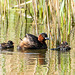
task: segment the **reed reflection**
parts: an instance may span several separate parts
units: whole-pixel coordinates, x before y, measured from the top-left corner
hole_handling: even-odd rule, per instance
[[[0,55],[1,59],[0,62],[4,64],[0,66],[2,68],[0,68],[2,71],[1,70],[2,75],[3,73],[8,75],[15,74],[20,74],[31,75],[29,74],[33,75],[36,70],[36,69],[38,65],[42,66],[40,65],[45,65],[46,64],[45,57],[46,49],[40,50],[28,50],[30,49],[26,50],[23,50],[15,52],[14,51],[13,49],[8,49],[10,50],[5,51],[7,50],[2,50]]]
[[[19,50],[19,52],[24,53],[26,55],[25,58],[28,59],[29,63],[30,62],[35,59],[37,63],[37,64],[42,65],[46,64],[45,58],[45,54],[47,50],[45,49],[39,49],[41,50],[37,49],[32,49],[34,50],[30,49],[27,49],[23,50]]]

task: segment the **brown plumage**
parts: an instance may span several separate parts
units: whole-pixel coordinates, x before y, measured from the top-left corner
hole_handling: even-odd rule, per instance
[[[64,51],[72,49],[71,48],[65,40],[64,42],[57,47],[55,48],[50,49],[52,50],[60,50]]]
[[[14,43],[13,42],[9,40],[7,43],[1,43],[0,45],[0,49],[3,49],[14,48],[14,44],[13,46]]]
[[[22,40],[17,48],[20,49],[26,49],[24,48],[29,49],[46,49],[47,47],[46,42],[45,44],[45,40],[49,40],[49,38],[48,38],[46,33],[41,33],[38,37],[34,35],[30,34],[26,34],[26,35]]]

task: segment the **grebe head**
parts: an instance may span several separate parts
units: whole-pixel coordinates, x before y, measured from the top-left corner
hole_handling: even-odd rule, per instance
[[[10,40],[6,43],[9,44],[13,45],[14,43]]]
[[[46,33],[41,33],[38,37],[38,41],[43,42],[46,40],[49,40],[49,38],[48,38]]]
[[[69,44],[65,41],[64,40],[63,45],[67,45]]]

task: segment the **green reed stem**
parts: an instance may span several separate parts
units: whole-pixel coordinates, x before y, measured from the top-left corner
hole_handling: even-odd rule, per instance
[[[70,30],[71,24],[71,0],[69,0],[69,10],[68,14],[69,18],[69,23],[68,32],[68,36],[70,34]]]
[[[33,8],[34,13],[34,17],[36,29],[36,33],[38,36],[38,31],[37,20],[37,15],[36,10],[37,8],[35,6],[35,2],[36,1],[32,0]]]
[[[56,0],[57,6],[56,11],[57,9],[57,16],[58,20],[57,31],[58,35],[57,36],[57,40],[58,44],[61,42],[60,37],[60,17],[59,13],[60,15],[59,6],[60,8],[59,4],[59,0]]]
[[[48,31],[48,35],[50,31],[50,29],[49,18],[48,7],[48,2],[49,1],[45,0],[46,4],[46,8],[47,16],[47,21]]]

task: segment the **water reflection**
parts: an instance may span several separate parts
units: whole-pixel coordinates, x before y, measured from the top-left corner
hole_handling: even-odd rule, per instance
[[[75,57],[75,54],[74,56],[75,52],[75,48],[74,47],[69,51],[64,51],[66,52],[61,51],[57,51],[53,50],[55,51],[49,49],[49,50],[44,49],[38,50],[37,49],[31,50],[28,49],[24,50],[17,51],[13,49],[14,50],[10,49],[6,51],[7,50],[1,50],[0,53],[0,75],[6,74],[7,75],[15,74],[16,75],[16,74],[27,75],[35,75],[33,74],[38,75],[44,75],[42,74],[49,75],[59,75],[57,74],[61,75],[65,75],[63,74],[68,75],[74,75],[75,70],[73,69],[75,69],[74,65],[75,67],[74,63],[75,65],[75,59],[74,61]]]
[[[48,63],[49,65],[48,64],[49,69],[47,74],[50,75],[65,75],[63,74],[67,75],[70,74],[71,68],[71,64],[70,51],[66,52],[58,51],[50,51],[49,54],[50,52],[49,56],[50,54],[49,58],[48,62],[50,63]]]
[[[5,51],[9,52],[13,52],[15,50],[12,48],[8,48],[10,49],[0,49],[1,52],[7,52]]]
[[[39,65],[45,65],[46,64],[45,57],[46,50],[29,50],[21,51],[23,50],[15,52],[10,52],[10,50],[9,51],[2,50],[0,56],[0,65],[1,63],[0,68],[1,69],[0,74],[4,74],[9,75],[14,74],[29,75],[33,75],[36,70],[38,64]],[[11,50],[11,51],[15,51],[13,50]]]
[[[30,60],[35,59],[37,59],[37,64],[40,63],[38,64],[42,65],[46,64],[45,59],[45,54],[47,50],[45,49],[32,49],[34,50],[30,49],[27,49],[19,51],[19,52],[24,53],[25,56],[26,54],[25,58]],[[29,62],[30,62],[30,61],[29,60]]]

